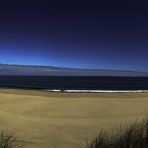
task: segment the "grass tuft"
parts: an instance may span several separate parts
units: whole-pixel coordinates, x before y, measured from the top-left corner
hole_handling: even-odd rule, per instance
[[[141,120],[140,121],[136,120],[132,123],[129,124],[125,126],[122,126],[122,125],[115,129],[110,131],[105,130],[101,130],[97,136],[91,142],[84,147],[87,148],[148,148],[148,117]]]
[[[0,148],[24,148],[22,147],[25,145],[21,144],[20,140],[19,142],[16,137],[12,135],[10,135],[6,133],[3,131],[0,133]]]

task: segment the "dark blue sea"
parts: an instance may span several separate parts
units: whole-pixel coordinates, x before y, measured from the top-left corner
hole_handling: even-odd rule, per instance
[[[14,88],[33,89],[53,90],[62,90],[60,91],[69,90],[148,90],[148,77],[123,77],[105,76],[0,76],[0,87],[3,88]]]

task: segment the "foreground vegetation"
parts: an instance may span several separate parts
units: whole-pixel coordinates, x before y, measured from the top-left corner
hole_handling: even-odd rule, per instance
[[[6,133],[2,131],[0,134],[0,148],[23,148],[23,144],[21,144],[21,142],[17,140],[18,139],[14,136]]]
[[[126,124],[125,126],[121,125],[118,127],[116,129],[107,131],[108,130],[101,130],[97,136],[91,142],[87,142],[85,146],[85,148],[148,148],[148,117],[140,120],[135,120],[134,122]],[[13,135],[8,134],[2,131],[0,134],[0,148],[23,148],[24,146],[21,142],[17,140],[17,138]]]
[[[140,121],[136,120],[132,123],[126,124],[128,125],[122,126],[122,125],[115,129],[110,131],[102,130],[99,133],[92,142],[86,144],[85,148],[148,148],[148,117],[141,120]]]

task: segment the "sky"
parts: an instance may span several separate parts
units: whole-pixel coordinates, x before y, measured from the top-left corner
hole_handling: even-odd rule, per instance
[[[10,1],[4,0],[6,1],[0,1],[0,63],[6,64],[33,65],[55,66],[62,67],[80,68],[103,69],[110,69],[148,71],[148,2],[140,0],[138,1],[120,1],[102,0],[104,1],[82,0],[56,1],[38,0],[34,1],[32,0]]]

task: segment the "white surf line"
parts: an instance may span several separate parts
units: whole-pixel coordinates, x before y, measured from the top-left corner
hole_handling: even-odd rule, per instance
[[[53,92],[61,92],[61,90],[55,89],[51,90],[49,89],[44,91]]]
[[[80,93],[78,92],[83,93],[134,93],[132,92],[137,93],[139,93],[148,92],[148,90],[61,90],[55,89],[51,90],[49,89],[50,90],[46,90],[44,91],[53,92],[61,92],[76,93]]]
[[[64,92],[89,92],[102,93],[113,93],[111,92],[116,93],[120,93],[118,92],[125,93],[133,92],[137,93],[148,92],[147,90],[64,90]]]

